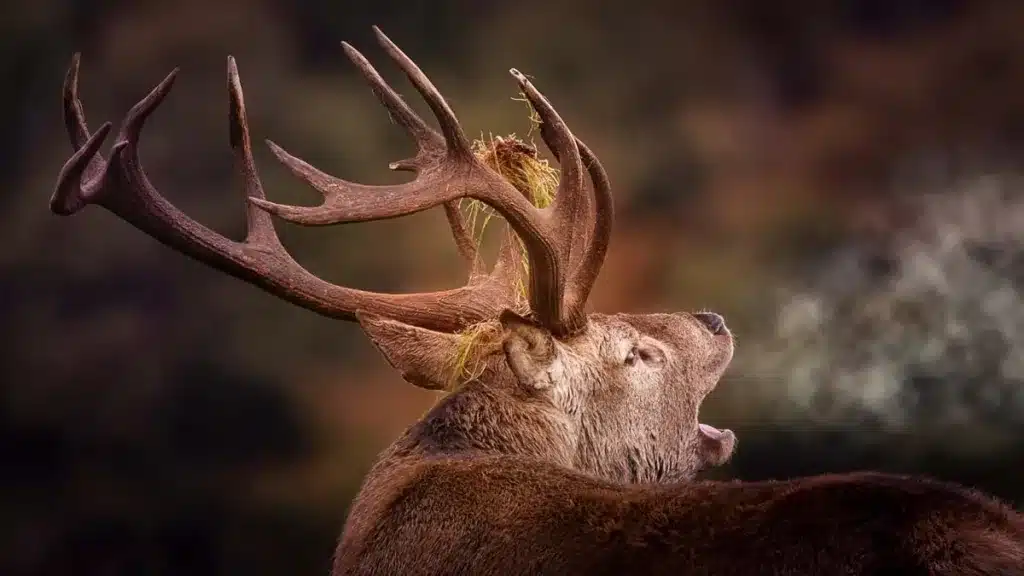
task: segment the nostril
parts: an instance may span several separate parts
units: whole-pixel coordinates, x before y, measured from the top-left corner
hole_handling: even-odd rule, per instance
[[[725,330],[725,320],[721,315],[711,312],[704,312],[695,314],[693,316],[702,323],[714,334],[722,334]]]

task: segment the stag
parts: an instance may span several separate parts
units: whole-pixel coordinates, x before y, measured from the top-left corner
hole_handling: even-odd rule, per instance
[[[377,39],[436,115],[439,131],[419,117],[356,49],[343,43],[344,50],[396,122],[414,139],[418,153],[389,167],[415,173],[415,178],[398,185],[368,186],[331,177],[268,141],[279,162],[324,196],[318,206],[288,206],[267,201],[254,163],[241,85],[234,60],[229,57],[230,141],[247,198],[247,235],[243,241],[230,240],[185,215],[154,189],[139,160],[138,145],[143,123],[169,93],[177,69],[128,112],[107,159],[99,152],[112,124],[89,131],[77,93],[79,56],[74,57],[64,85],[64,118],[75,152],[63,167],[49,206],[64,216],[96,203],[176,251],[314,312],[358,323],[389,363],[412,385],[450,392],[378,457],[353,504],[334,557],[333,574],[694,574],[747,576],[757,574],[884,574],[991,575],[1024,574],[1024,518],[1005,504],[967,488],[923,478],[859,472],[768,482],[696,481],[698,472],[727,462],[737,445],[734,433],[698,422],[698,410],[732,360],[734,343],[724,319],[716,313],[598,314],[584,310],[607,250],[614,217],[610,182],[596,155],[573,134],[546,98],[517,70],[510,71],[540,119],[542,138],[561,168],[554,201],[543,208],[476,155],[452,110],[425,74],[376,27]],[[311,227],[404,216],[443,205],[458,248],[471,264],[468,282],[458,289],[418,294],[375,293],[331,284],[309,273],[286,252],[275,231],[272,217]],[[496,264],[486,273],[458,203],[465,198],[481,202],[499,213],[508,224]],[[453,380],[451,358],[466,332],[484,325],[491,336],[477,342],[473,374]],[[515,286],[518,278],[527,287],[525,298]],[[529,268],[519,277],[524,252]]]

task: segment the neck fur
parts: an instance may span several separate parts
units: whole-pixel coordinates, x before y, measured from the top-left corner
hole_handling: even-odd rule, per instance
[[[489,371],[479,379],[469,382],[445,398],[419,422],[410,428],[402,442],[408,450],[435,455],[482,454],[499,454],[523,456],[572,467],[577,441],[577,427],[566,414],[547,399],[526,394],[507,370]]]

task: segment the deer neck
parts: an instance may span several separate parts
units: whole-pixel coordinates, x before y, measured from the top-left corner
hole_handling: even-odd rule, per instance
[[[435,456],[511,455],[544,461],[549,463],[571,467],[578,442],[578,424],[564,412],[547,400],[525,394],[510,373],[492,372],[477,380],[468,383],[445,398],[419,422],[409,429],[404,438],[398,442],[398,452],[410,455]]]

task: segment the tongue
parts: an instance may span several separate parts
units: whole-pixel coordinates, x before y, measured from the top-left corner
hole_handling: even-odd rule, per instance
[[[712,439],[720,439],[724,434],[722,431],[712,426],[703,423],[699,423],[699,430],[703,435],[707,436]]]

